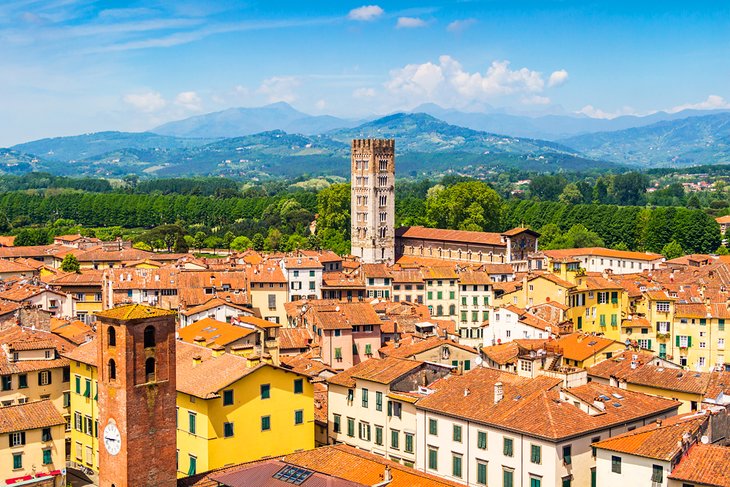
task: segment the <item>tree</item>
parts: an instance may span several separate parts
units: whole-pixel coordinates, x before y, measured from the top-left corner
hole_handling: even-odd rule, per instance
[[[230,248],[237,251],[244,251],[252,247],[252,243],[250,239],[245,236],[239,236],[234,238],[230,245]]]
[[[52,243],[53,239],[49,231],[44,228],[24,228],[18,232],[15,238],[14,243],[15,246],[26,246],[47,245]]]
[[[205,248],[212,249],[214,253],[218,248],[222,248],[224,244],[222,238],[215,236],[210,236],[205,239],[204,244]]]
[[[432,193],[428,197],[426,204],[428,218],[434,222],[438,228],[484,231],[497,231],[500,225],[502,200],[496,192],[485,183],[478,181],[470,181],[457,184]]]
[[[317,195],[317,209],[318,213],[317,222],[317,230],[318,232],[330,229],[342,233],[344,240],[349,240],[351,226],[350,217],[351,210],[350,201],[350,184],[334,184],[329,187],[321,191]]]
[[[539,175],[532,178],[529,186],[530,192],[533,197],[544,201],[556,201],[564,188],[568,184],[565,177],[561,175]]]
[[[255,251],[260,251],[264,250],[265,242],[264,236],[259,233],[256,233],[253,238],[252,241],[252,245]]]
[[[620,205],[642,205],[644,193],[649,182],[647,175],[637,172],[626,173],[615,175],[613,179],[613,196],[616,203]]]
[[[577,204],[581,203],[583,199],[583,195],[577,185],[573,183],[569,183],[564,187],[562,192],[559,197],[559,202],[566,204]]]
[[[730,252],[726,246],[725,245],[721,245],[715,252],[716,255],[726,255],[730,254]]]
[[[599,237],[597,233],[591,231],[581,224],[576,224],[569,229],[567,233],[556,238],[546,248],[551,249],[574,248],[596,247],[600,247],[604,246],[604,241]]]
[[[223,241],[225,248],[229,250],[231,249],[231,245],[234,239],[235,239],[235,235],[230,231],[229,231],[224,234]]]
[[[199,231],[195,233],[194,238],[194,247],[198,249],[200,251],[205,245],[206,235],[203,231]]]
[[[540,234],[539,243],[539,247],[542,249],[550,248],[551,244],[558,238],[560,237],[562,233],[558,225],[553,223],[542,226],[538,231]]]
[[[278,250],[284,238],[282,233],[279,229],[275,228],[270,228],[266,238],[264,242],[264,249],[272,251]]]
[[[69,272],[78,273],[80,270],[80,264],[78,260],[74,254],[68,253],[64,257],[60,266],[60,269],[65,272]]]
[[[661,253],[668,260],[674,259],[683,256],[684,252],[680,244],[676,240],[672,240],[672,241],[668,243],[662,248]]]
[[[687,202],[687,206],[688,208],[692,208],[696,209],[701,207],[699,198],[697,194],[693,194],[688,198]]]
[[[165,248],[168,252],[172,251],[174,247],[183,248],[185,245],[184,237],[186,233],[184,229],[179,224],[168,224],[158,226],[146,232],[139,236],[138,240],[148,243],[154,248]]]

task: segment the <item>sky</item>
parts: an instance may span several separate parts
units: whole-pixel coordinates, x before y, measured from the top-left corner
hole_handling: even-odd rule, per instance
[[[527,114],[564,113],[606,118],[627,114],[645,115],[660,110],[730,108],[730,2],[508,1],[303,1],[161,0],[157,1],[1,0],[0,5],[0,147],[40,138],[109,130],[145,131],[165,122],[237,106],[251,107],[284,100],[307,114],[327,114],[353,119],[411,109],[425,102],[466,111],[502,110]]]

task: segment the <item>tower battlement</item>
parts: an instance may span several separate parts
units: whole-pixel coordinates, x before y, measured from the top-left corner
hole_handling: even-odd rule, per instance
[[[386,149],[394,150],[395,146],[395,139],[353,139],[352,142],[352,150],[361,149],[359,150],[366,149]]]

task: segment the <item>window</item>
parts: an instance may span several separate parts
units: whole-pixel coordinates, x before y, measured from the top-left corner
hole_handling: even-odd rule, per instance
[[[155,369],[155,358],[150,357],[145,360],[145,372],[146,382],[153,382],[156,380]]]
[[[401,403],[394,401],[388,401],[388,416],[394,416],[400,418],[401,418],[401,415],[402,407]]]
[[[42,431],[42,441],[45,442],[52,441],[52,439],[51,428],[43,428]]]
[[[509,438],[504,438],[503,448],[503,452],[504,456],[512,457],[513,455],[513,439]]]
[[[383,396],[382,392],[378,391],[376,393],[376,411],[382,411],[382,406]]]
[[[462,427],[459,425],[453,425],[453,441],[457,442],[461,442],[462,440]]]
[[[503,487],[514,487],[514,471],[510,469],[504,469],[503,472]]]
[[[108,342],[108,347],[112,347],[116,346],[116,333],[114,327],[110,326],[109,326],[107,330]]]
[[[49,371],[42,371],[38,373],[38,385],[41,386],[46,386],[50,384],[51,384],[52,379],[51,378],[51,372]]]
[[[659,312],[665,312],[665,313],[670,311],[670,302],[666,301],[660,301],[656,303],[656,311]]]
[[[361,396],[362,394],[362,407],[364,408],[368,408],[368,389],[364,388],[362,390]]]
[[[399,431],[391,429],[391,447],[394,449],[399,449]]]
[[[368,343],[369,344],[365,344],[365,355],[372,356],[372,345]]]
[[[652,482],[659,483],[663,483],[663,467],[660,465],[652,465]]]
[[[438,435],[438,424],[436,419],[429,419],[429,434],[432,435]]]
[[[261,431],[267,431],[271,430],[271,420],[269,415],[267,415],[261,417]]]
[[[355,422],[354,418],[349,418],[348,416],[347,420],[347,424],[348,428],[347,435],[351,437],[354,437]]]
[[[347,402],[349,403],[353,402],[354,398],[354,390],[352,389],[348,389],[347,398]]]
[[[76,375],[75,378],[75,391],[77,394],[81,394],[81,380],[80,376]]]
[[[192,412],[189,412],[189,429],[188,431],[192,434],[196,434],[196,413]]]
[[[462,478],[462,455],[452,454],[452,473],[454,477],[458,478]]]
[[[234,401],[234,391],[232,390],[225,390],[223,393],[223,405],[226,406],[233,405]]]
[[[269,399],[270,397],[270,384],[261,384],[260,387],[260,393],[261,399]]]
[[[195,475],[197,472],[197,459],[194,455],[189,455],[189,466],[188,473],[187,471],[188,476]]]
[[[232,422],[224,422],[224,438],[234,437],[234,426]]]
[[[8,391],[12,389],[12,375],[3,375],[2,378],[2,391]]]
[[[531,445],[531,462],[536,464],[540,464],[541,462],[541,446],[537,445]]]
[[[110,359],[108,363],[108,371],[109,379],[111,380],[115,380],[116,378],[116,365],[114,359]]]
[[[371,429],[369,424],[364,422],[360,422],[359,425],[359,438],[366,441],[370,441],[371,437]]]
[[[487,485],[487,464],[481,461],[477,461],[477,484],[482,485]]]
[[[25,436],[25,432],[14,432],[9,434],[9,441],[10,447],[20,446],[25,445],[26,441]]]
[[[571,445],[566,445],[562,447],[563,453],[563,463],[566,465],[571,465],[572,461],[572,449]]]
[[[148,348],[155,347],[156,344],[155,339],[155,327],[150,325],[145,328],[143,334],[144,332],[143,338],[144,348]]]
[[[42,450],[42,461],[43,465],[48,465],[52,463],[52,452],[50,448],[47,448]]]
[[[479,431],[478,433],[477,440],[477,448],[482,449],[487,449],[487,433],[483,431]]]
[[[333,430],[336,434],[341,432],[341,416],[337,414],[333,414]]]
[[[335,348],[335,359],[338,361],[342,361],[342,350],[340,347],[336,347],[338,348]]]
[[[621,474],[621,457],[617,456],[612,456],[611,472],[616,473]]]
[[[413,453],[414,451],[413,446],[414,448],[414,435],[411,433],[405,433],[405,452],[409,453]]]
[[[383,430],[382,426],[375,426],[375,444],[378,445],[383,445]]]
[[[530,478],[530,487],[541,487],[541,478],[532,476]]]
[[[22,453],[14,453],[13,456],[13,469],[15,470],[22,469],[23,467],[22,457]]]
[[[303,392],[303,379],[299,378],[301,379],[295,379],[294,382],[294,393],[297,394],[302,394]]]
[[[428,468],[432,470],[437,470],[438,468],[438,451],[436,448],[432,447],[428,447]]]

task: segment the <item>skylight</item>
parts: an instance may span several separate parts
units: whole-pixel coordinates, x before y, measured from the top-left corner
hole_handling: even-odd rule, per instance
[[[295,485],[300,485],[308,479],[313,473],[312,471],[290,465],[288,465],[283,468],[273,475],[273,478]]]

